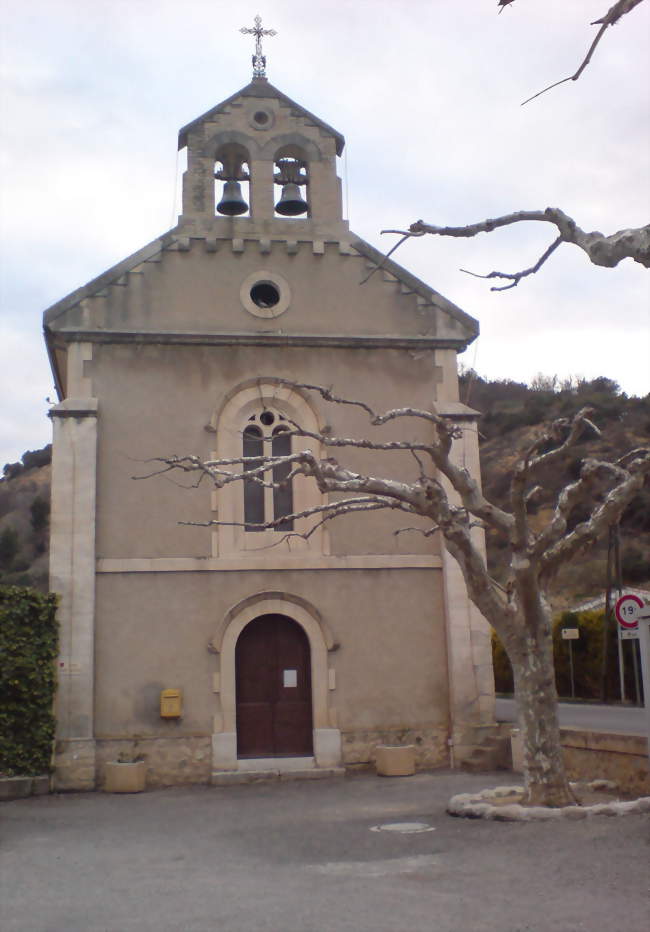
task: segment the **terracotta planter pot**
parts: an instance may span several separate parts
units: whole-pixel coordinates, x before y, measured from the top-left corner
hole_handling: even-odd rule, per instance
[[[402,776],[413,775],[415,772],[415,748],[412,744],[408,746],[378,746],[376,750],[376,769],[378,775],[387,776]]]
[[[132,793],[141,792],[145,789],[146,773],[146,765],[144,761],[135,762],[110,762],[106,764],[104,791],[115,793]]]

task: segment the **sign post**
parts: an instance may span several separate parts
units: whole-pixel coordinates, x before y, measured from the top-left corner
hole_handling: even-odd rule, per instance
[[[648,748],[648,755],[650,759],[650,606],[646,606],[644,615],[639,617],[639,632],[640,636],[639,640],[640,646],[644,701],[646,713],[646,721]]]
[[[618,622],[618,632],[619,654],[621,685],[621,697],[625,702],[624,681],[624,670],[622,662],[622,640],[632,640],[632,657],[636,691],[636,701],[640,704],[640,696],[635,642],[639,637],[639,627],[638,620],[644,609],[644,602],[639,596],[630,593],[619,597],[615,605],[615,615]]]
[[[574,671],[572,649],[572,641],[579,638],[580,633],[579,628],[564,628],[562,631],[562,639],[568,641],[570,674],[571,692],[571,698],[575,699]]]
[[[619,626],[619,637],[624,638],[634,638],[639,639],[641,659],[644,700],[648,725],[648,739],[650,752],[650,605],[646,605],[639,596],[632,594],[627,594],[616,600],[615,613]],[[634,653],[635,674],[637,682],[637,701],[639,701],[638,678],[636,663],[636,654]]]
[[[639,596],[632,594],[628,594],[620,597],[617,601],[615,607],[615,614],[620,627],[624,632],[629,631],[635,631],[636,635],[629,636],[638,636],[638,618],[643,613],[644,605],[643,601]]]

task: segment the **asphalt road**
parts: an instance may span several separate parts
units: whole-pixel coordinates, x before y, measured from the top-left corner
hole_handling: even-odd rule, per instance
[[[581,727],[590,730],[619,733],[646,734],[646,713],[644,708],[628,706],[616,706],[597,704],[569,703],[558,703],[560,724],[564,726]],[[498,721],[517,721],[517,716],[514,699],[496,699],[496,717]]]
[[[513,776],[440,772],[393,779],[365,775],[342,779],[244,786],[175,788],[134,795],[72,794],[1,803],[2,840],[0,850],[0,929],[7,932],[411,932],[646,932],[650,909],[647,868],[650,817],[646,815],[529,824],[489,822],[450,818],[443,809],[451,794],[512,782]],[[371,830],[378,825],[420,821],[434,830],[415,834]]]

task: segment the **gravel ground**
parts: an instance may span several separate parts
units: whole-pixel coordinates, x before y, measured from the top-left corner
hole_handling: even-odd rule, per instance
[[[379,778],[369,774],[324,781],[239,786],[175,788],[134,795],[72,794],[13,801],[0,805],[0,928],[5,932],[316,932],[546,932],[646,932],[650,925],[648,865],[650,858],[650,816],[644,815],[548,823],[505,823],[451,818],[444,811],[450,796],[511,782],[512,775],[439,772],[404,778]],[[379,825],[420,822],[432,832],[371,831]]]

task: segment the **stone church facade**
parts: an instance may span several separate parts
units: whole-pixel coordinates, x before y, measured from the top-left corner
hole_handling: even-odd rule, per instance
[[[252,769],[322,771],[371,763],[377,744],[413,743],[420,767],[447,766],[452,749],[461,760],[473,728],[493,720],[493,685],[488,627],[469,601],[458,569],[436,538],[394,533],[405,521],[387,513],[346,516],[318,529],[308,540],[293,538],[274,547],[288,529],[260,530],[254,524],[323,503],[315,484],[297,478],[280,493],[237,482],[218,491],[169,474],[134,480],[156,470],[152,457],[191,452],[203,458],[254,455],[264,442],[280,453],[291,449],[287,421],[341,436],[365,435],[370,427],[355,409],[329,405],[311,393],[286,387],[279,378],[334,386],[337,394],[366,400],[377,410],[409,404],[453,417],[466,427],[453,453],[471,472],[479,471],[475,413],[458,402],[457,357],[478,334],[477,322],[391,260],[361,287],[360,282],[382,256],[351,232],[343,216],[336,162],[345,142],[340,134],[260,77],[180,131],[179,148],[187,148],[182,214],[176,227],[45,312],[45,334],[60,401],[51,411],[54,429],[50,588],[60,594],[61,648],[57,702],[56,787],[82,790],[102,784],[104,764],[124,752],[145,757],[149,785],[206,782]],[[374,468],[394,476],[410,475],[417,464],[405,454],[384,454]],[[374,470],[367,458],[355,451],[343,461],[353,468]],[[410,437],[429,428],[408,425],[380,436]]]

